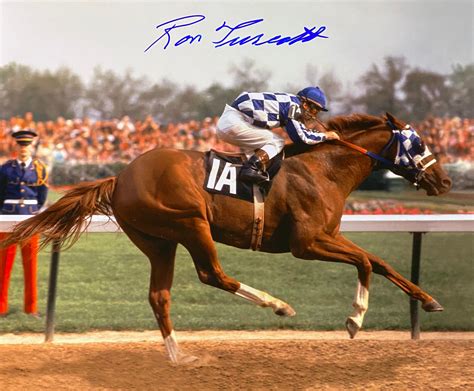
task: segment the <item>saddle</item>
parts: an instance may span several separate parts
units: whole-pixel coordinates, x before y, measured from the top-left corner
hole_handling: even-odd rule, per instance
[[[206,153],[205,160],[206,177],[204,183],[204,188],[207,192],[240,199],[254,204],[254,221],[252,235],[251,246],[252,250],[259,250],[262,238],[264,221],[264,201],[271,188],[273,181],[279,170],[284,157],[283,151],[272,159],[268,168],[269,180],[258,184],[247,183],[239,180],[239,174],[243,164],[247,159],[246,155],[242,153],[230,153],[217,151],[212,149]]]

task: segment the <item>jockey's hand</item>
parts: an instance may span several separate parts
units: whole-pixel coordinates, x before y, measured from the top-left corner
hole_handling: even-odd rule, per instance
[[[325,133],[327,141],[328,140],[338,140],[340,139],[339,135],[335,132],[334,131],[330,131]]]

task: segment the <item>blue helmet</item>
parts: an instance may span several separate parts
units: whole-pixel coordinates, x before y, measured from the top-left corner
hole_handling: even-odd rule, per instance
[[[308,100],[320,107],[322,111],[328,111],[326,107],[326,101],[327,103],[326,97],[323,91],[318,87],[307,87],[297,93],[298,96],[300,97]]]

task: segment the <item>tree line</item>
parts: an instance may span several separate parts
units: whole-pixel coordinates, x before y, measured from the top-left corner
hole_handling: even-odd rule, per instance
[[[29,111],[33,112],[36,120],[53,120],[60,116],[71,118],[87,116],[99,119],[119,118],[126,114],[136,119],[150,114],[158,121],[163,123],[185,121],[220,115],[226,103],[230,103],[241,91],[255,91],[276,90],[268,84],[272,73],[266,69],[258,68],[254,61],[246,59],[239,64],[232,65],[229,70],[232,79],[230,87],[216,82],[201,90],[192,85],[184,86],[167,79],[155,83],[145,76],[136,76],[130,68],[122,73],[96,67],[90,80],[86,82],[69,68],[63,67],[56,70],[38,70],[26,65],[10,63],[0,67],[0,119],[24,114]],[[445,116],[474,117],[474,63],[466,65],[453,65],[450,74],[443,74],[409,65],[404,57],[384,57],[382,64],[373,64],[356,80],[345,86],[333,72],[320,72],[316,66],[307,64],[304,85],[287,84],[284,91],[294,93],[306,85],[318,85],[326,91],[330,103],[331,115],[358,112],[379,115],[387,111],[406,119],[420,120],[430,116]]]

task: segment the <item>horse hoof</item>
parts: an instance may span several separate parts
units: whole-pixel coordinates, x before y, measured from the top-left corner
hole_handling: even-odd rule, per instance
[[[277,308],[274,312],[276,315],[283,316],[292,317],[296,315],[296,313],[294,309],[291,306],[287,305],[286,306]]]
[[[199,360],[199,358],[195,356],[190,355],[186,355],[183,357],[181,357],[179,363],[182,364],[188,364],[193,363]]]
[[[184,365],[194,363],[199,360],[199,358],[195,356],[184,354],[179,354],[179,355],[175,360],[171,359],[172,363],[176,365]]]
[[[355,322],[355,321],[350,318],[349,317],[346,321],[345,325],[347,330],[349,334],[351,339],[353,339],[359,330],[360,328]]]
[[[439,312],[444,310],[444,309],[437,301],[433,299],[433,300],[427,303],[423,304],[422,303],[422,308],[427,312]]]

